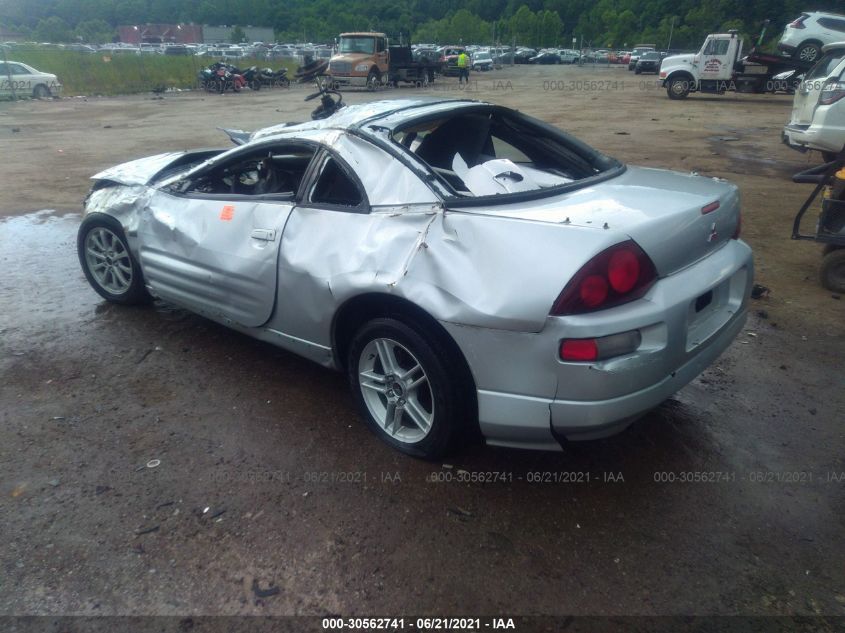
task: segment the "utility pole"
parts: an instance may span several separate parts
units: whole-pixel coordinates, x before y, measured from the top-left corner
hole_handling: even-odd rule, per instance
[[[667,52],[671,47],[671,43],[676,16],[672,16],[672,21],[670,27],[670,31],[669,38],[667,46]]]

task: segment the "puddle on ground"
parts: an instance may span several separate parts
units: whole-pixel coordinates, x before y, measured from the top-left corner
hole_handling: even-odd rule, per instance
[[[716,133],[705,138],[712,152],[727,159],[733,172],[747,175],[786,177],[790,178],[795,173],[801,170],[801,166],[795,161],[774,159],[765,156],[761,148],[755,145],[754,140],[763,136],[767,136],[775,133],[780,134],[774,128],[762,127],[739,128],[723,126],[708,126],[707,129]]]
[[[0,218],[0,266],[4,267],[0,279],[0,330],[59,321],[76,321],[82,316],[91,316],[94,307],[103,301],[89,286],[79,264],[76,251],[76,234],[81,218],[81,214],[49,210],[44,210],[24,215]]]
[[[149,318],[149,312],[133,310],[107,302],[92,289],[83,273],[77,256],[76,239],[82,214],[48,209],[27,214],[0,217],[0,266],[4,267],[0,279],[0,344],[10,345],[15,349],[25,345],[28,336],[36,331],[48,336],[64,336],[74,332],[82,332],[84,324]],[[193,317],[189,312],[157,300],[150,309],[159,316],[159,321],[171,327]]]

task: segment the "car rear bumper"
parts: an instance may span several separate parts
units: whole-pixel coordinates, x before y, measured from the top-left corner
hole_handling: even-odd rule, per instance
[[[826,111],[835,106],[835,105],[818,108],[813,118],[813,124],[807,125],[786,124],[782,132],[782,142],[792,148],[802,152],[813,150],[837,153],[845,147],[845,126],[826,123]]]
[[[714,253],[683,270],[660,280],[643,299],[614,308],[576,317],[550,317],[540,333],[520,333],[443,324],[463,350],[476,380],[480,430],[489,444],[522,448],[559,450],[561,441],[591,439],[615,434],[690,382],[720,355],[742,329],[754,273],[750,248],[739,240],[731,240]],[[557,356],[561,339],[605,336],[639,329],[643,341],[634,353],[592,363],[561,362]],[[696,313],[695,307],[698,300],[709,293],[710,303]]]
[[[794,54],[798,47],[792,45],[781,43],[777,43],[777,50],[781,51],[790,55],[790,56]]]

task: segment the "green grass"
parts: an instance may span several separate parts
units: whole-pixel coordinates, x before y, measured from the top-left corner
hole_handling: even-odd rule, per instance
[[[160,87],[167,89],[189,89],[197,87],[197,73],[216,59],[208,57],[182,56],[168,56],[157,54],[146,54],[140,55],[103,51],[95,54],[49,49],[27,49],[18,47],[5,51],[9,60],[23,62],[41,71],[55,74],[63,85],[63,96],[93,95],[115,95],[147,92]],[[247,68],[254,65],[276,69],[287,67],[289,77],[293,76],[295,64],[273,60],[269,61],[245,58],[236,60],[238,68]]]

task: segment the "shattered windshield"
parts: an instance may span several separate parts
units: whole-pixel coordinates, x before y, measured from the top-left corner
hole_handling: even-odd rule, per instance
[[[559,132],[534,124],[526,117],[500,110],[475,110],[404,126],[393,133],[394,141],[426,163],[457,197],[469,198],[557,188],[620,166],[618,162],[591,149]]]
[[[339,53],[343,54],[354,53],[373,54],[374,52],[375,39],[371,37],[344,37],[340,39]]]

